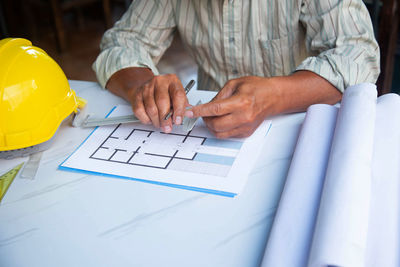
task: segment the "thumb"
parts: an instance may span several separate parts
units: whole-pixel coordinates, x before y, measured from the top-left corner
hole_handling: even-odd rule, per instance
[[[190,118],[195,117],[205,117],[218,116],[225,115],[232,112],[232,104],[236,104],[237,100],[234,96],[234,98],[230,97],[235,93],[238,82],[234,80],[229,80],[225,85],[220,91],[210,102],[192,107],[185,112],[185,116]]]
[[[218,93],[213,99],[214,100],[220,100],[225,99],[231,96],[232,96],[236,89],[237,85],[237,81],[233,80],[229,80]]]

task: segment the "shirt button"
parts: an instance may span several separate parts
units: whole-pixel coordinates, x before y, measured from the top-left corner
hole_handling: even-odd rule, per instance
[[[234,43],[235,42],[235,38],[234,37],[230,37],[229,40],[230,43]]]

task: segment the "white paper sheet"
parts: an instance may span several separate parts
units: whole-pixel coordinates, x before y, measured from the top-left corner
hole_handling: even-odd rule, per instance
[[[233,196],[239,193],[245,184],[249,173],[260,152],[271,123],[267,121],[263,122],[253,135],[245,139],[216,139],[207,129],[203,122],[199,120],[193,130],[188,133],[183,130],[181,126],[175,126],[171,134],[164,134],[152,126],[139,123],[131,123],[113,126],[103,126],[96,129],[84,143],[64,162],[60,165],[60,169],[84,171],[95,174],[122,178],[139,180],[169,186],[228,196]],[[128,115],[132,114],[131,106],[119,106],[111,113],[110,117]],[[192,93],[191,101],[195,103],[202,95],[198,95],[196,100]]]
[[[372,167],[372,181],[371,204],[369,220],[368,241],[366,257],[366,267],[374,267],[378,266],[391,267],[396,267],[400,266],[400,261],[399,257],[400,253],[400,97],[396,94],[388,94],[378,98],[375,132],[374,143],[374,149]]]
[[[360,84],[346,89],[339,112],[328,165],[326,178],[324,186],[314,234],[309,263],[311,267],[321,266],[364,267],[367,238],[371,184],[371,171],[376,105],[376,86],[371,84]]]
[[[262,264],[263,267],[278,266],[284,266],[299,267],[306,266],[310,248],[323,185],[325,178],[327,164],[331,146],[332,138],[336,122],[338,108],[333,106],[318,104],[309,107],[300,133],[290,167],[288,175],[271,231]]]

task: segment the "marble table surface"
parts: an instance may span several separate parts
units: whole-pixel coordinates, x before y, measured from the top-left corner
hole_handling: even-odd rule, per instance
[[[69,266],[239,266],[260,266],[271,226],[290,163],[304,113],[272,117],[272,127],[265,142],[262,155],[257,159],[248,159],[255,162],[255,166],[242,193],[232,198],[133,181],[61,171],[57,167],[90,133],[91,129],[72,128],[70,119],[65,120],[58,131],[50,148],[44,152],[35,180],[16,178],[0,205],[0,267]],[[91,82],[70,81],[71,86],[79,95],[89,101],[88,111],[102,117],[114,106],[125,102]],[[0,160],[0,175],[6,171],[24,159]]]

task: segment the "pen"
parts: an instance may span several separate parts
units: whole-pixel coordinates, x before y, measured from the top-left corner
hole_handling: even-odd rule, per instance
[[[184,90],[185,90],[185,94],[187,95],[195,83],[194,79],[193,81],[192,79],[186,86]],[[164,120],[168,120],[172,115],[173,113],[172,108],[171,111],[165,116]]]

